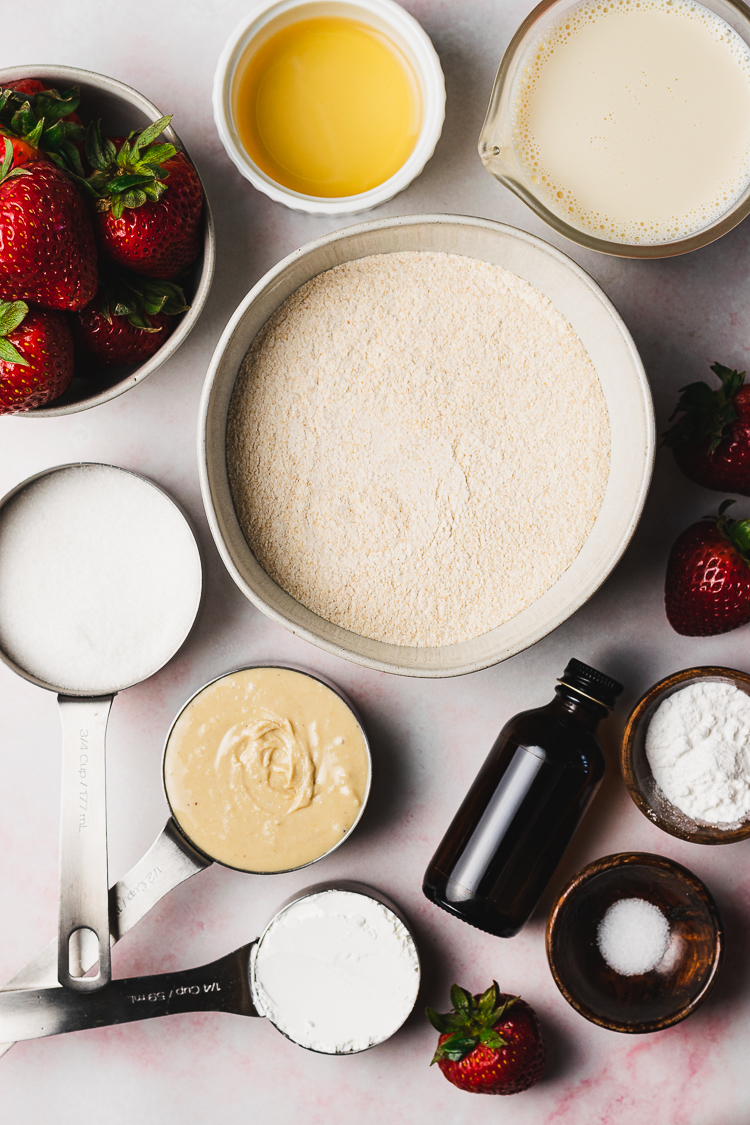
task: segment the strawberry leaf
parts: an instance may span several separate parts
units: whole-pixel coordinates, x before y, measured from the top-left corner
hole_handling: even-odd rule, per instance
[[[487,1017],[496,1009],[499,1003],[499,987],[496,981],[493,981],[492,985],[481,995],[478,1004],[479,1013],[481,1017]]]
[[[727,429],[738,419],[734,400],[745,379],[745,374],[715,362],[710,369],[720,381],[721,386],[716,391],[703,382],[692,383],[682,388],[677,406],[670,417],[669,421],[682,414],[678,421],[662,435],[662,445],[670,447],[685,444],[700,446],[708,442],[709,452],[714,452],[726,435]]]
[[[0,301],[0,337],[5,337],[16,328],[20,325],[29,310],[28,306],[24,301],[6,302]]]
[[[14,154],[11,142],[6,136],[4,139],[4,154],[2,164],[0,167],[0,182],[6,179],[13,163]]]
[[[141,163],[146,163],[150,165],[154,165],[158,168],[162,163],[176,155],[177,149],[172,144],[150,145],[146,151],[142,153],[140,159]]]
[[[429,1021],[436,1031],[442,1034],[449,1030],[446,1017],[427,1007],[425,1013]]]
[[[745,558],[750,557],[750,519],[734,522],[731,529],[731,540]]]
[[[437,1047],[433,1061],[443,1058],[450,1061],[459,1062],[468,1056],[475,1049],[479,1042],[479,1036],[467,1036],[458,1032],[450,1036]]]
[[[10,341],[4,338],[0,338],[0,360],[7,363],[17,364],[25,366],[29,366],[28,362],[18,351]]]
[[[471,993],[454,983],[451,989],[450,994],[451,1002],[456,1012],[469,1015],[473,1006],[473,997]]]
[[[493,1028],[485,1028],[480,1034],[480,1043],[489,1048],[496,1049],[500,1049],[507,1046],[507,1041],[500,1036]]]
[[[117,194],[124,193],[135,187],[140,187],[148,183],[151,177],[141,174],[126,174],[118,177],[110,183],[109,190],[111,194]]]
[[[90,123],[86,136],[85,149],[88,162],[95,171],[106,172],[117,159],[117,151],[112,141],[101,134],[101,121]]]
[[[130,138],[136,138],[132,145],[134,152],[138,152],[142,148],[149,147],[170,124],[173,115],[170,114],[163,117],[153,123],[138,135],[135,133],[130,133]]]

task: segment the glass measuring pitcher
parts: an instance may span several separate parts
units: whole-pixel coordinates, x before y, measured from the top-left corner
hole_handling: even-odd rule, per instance
[[[574,10],[588,5],[580,0],[543,0],[522,23],[510,43],[500,64],[478,146],[480,158],[489,172],[518,196],[553,229],[587,248],[614,255],[637,258],[658,258],[682,254],[708,244],[729,231],[750,213],[750,179],[728,203],[724,212],[715,213],[702,228],[668,237],[658,234],[649,241],[636,239],[599,237],[571,218],[570,211],[556,197],[565,193],[546,190],[541,178],[528,171],[520,157],[514,132],[517,116],[519,88],[531,62],[545,45],[553,27],[559,34],[562,19],[569,13],[575,19]],[[702,0],[696,7],[722,19],[740,38],[739,48],[750,47],[750,10],[738,0]],[[603,12],[632,15],[637,5],[630,6],[629,0],[614,0]],[[745,114],[745,107],[736,102],[737,114]],[[608,102],[602,109],[608,112],[613,108]],[[553,80],[559,82],[559,70]]]

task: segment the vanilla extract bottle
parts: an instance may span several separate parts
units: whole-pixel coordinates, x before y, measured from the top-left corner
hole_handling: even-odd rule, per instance
[[[623,685],[576,659],[570,660],[555,690],[555,698],[545,706],[518,714],[505,725],[437,850],[424,876],[423,891],[429,900],[473,926],[500,937],[513,937],[522,927],[534,909],[604,777],[605,761],[596,733],[599,722],[608,716]]]

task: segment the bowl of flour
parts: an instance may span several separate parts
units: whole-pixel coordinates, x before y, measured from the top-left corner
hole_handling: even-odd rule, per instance
[[[268,616],[327,651],[379,670],[421,677],[454,676],[487,667],[521,651],[554,629],[590,597],[618,562],[638,522],[650,481],[654,451],[653,409],[645,374],[632,340],[615,309],[584,271],[558,250],[514,228],[477,218],[436,215],[376,220],[338,231],[299,249],[268,272],[238,307],[218,345],[204,386],[199,427],[201,486],[209,524],[223,561],[240,589]]]
[[[750,837],[750,675],[725,667],[697,667],[680,671],[656,683],[636,704],[624,730],[621,752],[622,773],[634,802],[651,821],[671,835],[694,843],[713,844],[731,843]]]

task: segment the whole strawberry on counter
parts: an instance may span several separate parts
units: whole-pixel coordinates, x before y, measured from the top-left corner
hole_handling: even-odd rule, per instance
[[[141,132],[132,132],[127,139],[102,137],[99,125],[91,125],[86,138],[86,155],[94,171],[87,182],[95,197],[95,226],[103,254],[114,263],[138,273],[160,278],[173,278],[197,257],[199,246],[199,229],[202,210],[202,190],[197,173],[186,157],[172,145],[154,143],[171,121],[171,115],[162,118]]]
[[[720,380],[720,387],[713,389],[703,382],[695,382],[682,389],[681,396],[670,421],[679,413],[683,416],[664,434],[662,444],[671,447],[677,464],[689,479],[709,489],[733,492],[750,496],[750,385],[745,384],[745,374],[716,363],[710,368]]]
[[[159,349],[172,332],[176,324],[174,318],[188,310],[182,290],[174,283],[146,278],[117,277],[101,283],[94,301],[75,315],[72,321],[76,353],[81,373],[93,373],[102,368],[143,362]]]
[[[65,317],[57,312],[30,308],[24,301],[0,302],[0,414],[24,412],[45,404],[63,393],[71,383],[73,376],[73,343]]]
[[[70,310],[82,308],[92,299],[97,287],[96,251],[90,219],[80,193],[66,173],[45,158],[43,154],[24,140],[0,136],[0,151],[5,153],[0,169],[0,299],[8,301],[24,300],[48,308]]]
[[[533,1009],[522,999],[500,992],[496,981],[482,995],[473,995],[455,983],[451,989],[452,1012],[442,1015],[429,1008],[425,1011],[431,1024],[441,1035],[431,1064],[437,1063],[444,1076],[457,1088],[470,1092],[505,1095],[521,1092],[531,1087],[542,1075],[545,1064],[545,1051],[538,1020]]]
[[[669,622],[677,633],[687,636],[709,636],[727,632],[750,622],[750,519],[735,521],[724,514],[734,500],[726,500],[720,505],[717,517],[709,517],[691,525],[677,539],[670,552],[665,581],[665,607]]]

